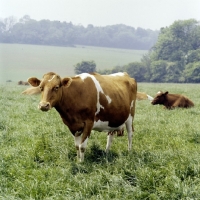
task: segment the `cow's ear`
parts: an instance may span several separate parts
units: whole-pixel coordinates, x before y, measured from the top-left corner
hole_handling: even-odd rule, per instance
[[[67,78],[63,78],[62,81],[62,85],[65,87],[69,87],[72,82],[72,79],[69,77],[65,77]]]
[[[167,95],[168,93],[168,91],[167,91],[163,94]]]
[[[35,77],[32,77],[28,79],[28,84],[29,82],[32,86],[36,87],[39,86],[41,81]]]

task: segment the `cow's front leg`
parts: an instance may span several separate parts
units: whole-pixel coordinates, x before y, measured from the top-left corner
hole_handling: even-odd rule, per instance
[[[80,158],[80,162],[83,162],[84,160],[84,155],[87,145],[88,137],[83,141],[85,142],[82,142],[79,146]]]
[[[87,146],[87,142],[90,135],[91,130],[93,125],[93,122],[88,121],[90,122],[85,122],[85,126],[84,126],[82,134],[78,136],[75,136],[75,144],[77,151],[77,159],[81,162],[85,161],[84,160],[84,154]]]
[[[80,158],[80,151],[79,146],[81,143],[82,136],[81,135],[79,136],[74,136],[75,145],[77,152],[77,159],[79,162]]]
[[[80,136],[76,136],[74,137],[75,141],[75,145],[77,152],[77,160],[81,162],[85,161],[84,160],[84,155],[87,144],[88,138],[87,138],[82,142],[83,137],[82,135]]]

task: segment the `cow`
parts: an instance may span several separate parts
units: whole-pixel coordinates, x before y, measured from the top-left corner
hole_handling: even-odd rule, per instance
[[[75,144],[77,151],[77,157],[80,162],[84,161],[84,155],[88,140],[92,130],[100,131],[105,131],[109,133],[107,137],[106,152],[109,151],[113,138],[115,132],[123,134],[124,126],[126,126],[128,138],[128,150],[131,150],[132,146],[132,136],[134,131],[133,122],[135,111],[135,106],[137,90],[137,83],[134,78],[132,78],[125,72],[121,72],[108,75],[101,75],[97,73],[84,73],[71,77],[62,78],[57,74],[53,72],[46,73],[41,80],[35,77],[28,78],[28,83],[34,87],[24,90],[23,94],[34,94],[41,93],[41,100],[38,107],[41,111],[48,111],[54,107],[60,115],[65,125],[68,127],[74,138]]]
[[[139,100],[148,100],[152,101],[153,99],[154,98],[149,95],[143,92],[137,92],[136,99]]]
[[[160,104],[165,106],[163,107],[167,109],[172,109],[178,107],[186,108],[193,107],[194,105],[194,103],[188,98],[180,94],[171,94],[167,91],[165,92],[159,91],[155,97],[152,101],[152,105]]]
[[[29,83],[25,81],[18,81],[18,85],[29,85]]]

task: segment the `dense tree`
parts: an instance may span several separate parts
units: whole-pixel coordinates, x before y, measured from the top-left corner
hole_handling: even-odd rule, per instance
[[[152,62],[151,67],[151,77],[150,81],[155,82],[165,82],[165,78],[166,72],[167,62],[163,60],[158,60],[160,61],[156,61]]]
[[[156,53],[155,55],[156,55],[155,59],[158,60],[178,61],[183,57],[186,56],[188,51],[191,50],[195,50],[200,47],[200,42],[198,46],[197,44],[200,40],[200,35],[198,35],[200,28],[197,21],[192,19],[190,20],[183,20],[175,21],[170,27],[162,28],[158,38],[158,40],[154,47],[154,49]],[[194,39],[194,36],[196,36],[196,39]]]
[[[150,81],[157,82],[200,82],[199,73],[200,49],[200,27],[199,22],[193,19],[188,20],[183,20],[175,21],[171,26],[161,29],[158,39],[157,43],[153,46],[152,51],[149,53],[150,61],[151,76]]]
[[[132,62],[134,63],[129,63],[129,64],[124,67],[126,68],[124,68],[127,73],[132,77],[134,77],[137,81],[141,82],[145,81],[145,75],[147,72],[147,68],[142,64],[144,63],[138,62]]]
[[[192,62],[196,62],[200,61],[200,48],[196,50],[192,50],[188,51],[188,53],[186,57],[185,58],[186,65],[187,64]]]
[[[195,62],[187,64],[183,73],[184,73],[185,81],[186,82],[200,83],[200,62]]]
[[[11,31],[13,27],[17,22],[17,19],[15,17],[11,16],[9,17],[4,19],[4,20],[1,22],[5,25],[3,26],[1,31],[4,32],[11,32]]]
[[[76,64],[74,69],[75,73],[76,74],[87,73],[96,72],[96,65],[94,61],[81,61],[83,62],[79,63]]]

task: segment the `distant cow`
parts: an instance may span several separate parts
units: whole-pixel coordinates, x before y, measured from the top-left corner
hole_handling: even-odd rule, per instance
[[[19,80],[18,85],[29,85],[29,83],[25,81],[20,81]]]
[[[106,131],[109,133],[107,139],[106,152],[108,151],[112,142],[115,131],[118,135],[123,133],[124,125],[126,125],[128,136],[128,149],[130,150],[132,146],[132,135],[134,130],[133,125],[133,120],[135,112],[135,107],[137,88],[137,82],[126,73],[117,73],[109,75],[102,75],[95,73],[90,74],[86,73],[81,74],[74,77],[70,77],[62,78],[58,75],[52,72],[51,72],[44,75],[42,81],[34,77],[28,79],[28,81],[33,87],[26,90],[22,93],[26,94],[43,93],[38,108],[43,111],[48,111],[54,107],[60,115],[63,121],[68,127],[72,134],[73,134],[77,151],[77,156],[80,161],[84,161],[84,154],[87,144],[88,139],[90,136],[91,130]]]
[[[185,108],[193,107],[194,105],[194,104],[191,100],[184,96],[179,94],[169,94],[168,91],[164,93],[160,91],[159,91],[155,97],[152,101],[151,103],[154,105],[159,104],[164,105],[164,107],[168,109],[172,109],[176,107],[180,107]]]
[[[136,99],[139,100],[147,100],[147,99],[151,101],[153,100],[153,96],[152,98],[151,96],[146,94],[146,93],[141,92],[137,92]]]

